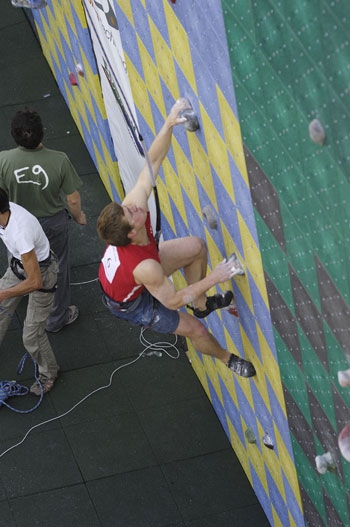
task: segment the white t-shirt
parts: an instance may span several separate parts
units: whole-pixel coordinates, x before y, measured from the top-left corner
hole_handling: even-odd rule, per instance
[[[24,208],[10,201],[10,214],[8,223],[5,228],[0,227],[0,236],[10,253],[16,258],[21,260],[21,255],[29,252],[34,249],[38,262],[40,262],[48,258],[50,250],[50,244],[37,218],[30,213]]]

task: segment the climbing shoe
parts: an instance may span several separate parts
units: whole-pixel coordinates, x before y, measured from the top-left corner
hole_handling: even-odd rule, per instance
[[[231,353],[231,356],[227,363],[227,367],[236,374],[240,376],[248,378],[256,375],[256,371],[252,363],[241,358]]]
[[[230,304],[233,299],[233,295],[232,291],[226,291],[223,293],[218,293],[212,296],[207,297],[206,304],[206,309],[200,310],[197,308],[191,308],[195,316],[199,318],[204,318],[206,317],[215,310],[219,309],[224,308],[230,305]]]

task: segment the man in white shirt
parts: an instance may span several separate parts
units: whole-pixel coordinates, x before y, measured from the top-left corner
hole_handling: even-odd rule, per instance
[[[23,297],[28,295],[28,306],[23,328],[23,343],[25,348],[37,364],[41,388],[37,381],[31,386],[30,392],[38,396],[51,390],[57,377],[59,368],[45,330],[45,325],[52,306],[57,279],[58,266],[56,258],[50,249],[50,244],[38,220],[24,208],[9,201],[6,191],[0,188],[0,236],[11,256],[10,264],[0,282],[0,343],[2,342],[16,308]]]

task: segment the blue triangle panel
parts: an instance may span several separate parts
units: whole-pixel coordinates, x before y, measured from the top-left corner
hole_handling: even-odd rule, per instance
[[[170,49],[171,46],[168,31],[167,21],[165,17],[163,6],[161,2],[154,2],[152,1],[148,3],[147,8],[150,17],[160,33]]]
[[[215,411],[219,419],[221,424],[223,427],[227,437],[229,437],[229,431],[226,418],[226,413],[225,409],[222,405],[217,395],[209,377],[207,375],[207,379],[210,395],[210,400]]]
[[[254,408],[250,404],[246,396],[239,383],[235,381],[236,394],[238,402],[238,406],[241,414],[244,420],[247,424],[253,431],[256,426],[256,412]],[[252,381],[246,379],[247,384]],[[235,378],[235,374],[234,375]]]
[[[262,506],[271,526],[274,525],[274,521],[271,508],[271,502],[270,497],[266,494],[264,486],[263,486],[259,477],[255,470],[255,469],[251,462],[249,462],[251,476],[252,478],[252,486],[257,497],[259,501]],[[252,445],[252,448],[255,448],[255,445]],[[300,526],[304,525],[301,522]]]
[[[275,446],[276,442],[274,434],[273,421],[272,417],[261,395],[253,378],[251,381],[251,390],[254,403],[254,409],[256,418],[258,419],[265,433],[269,435]]]
[[[186,225],[179,211],[171,199],[171,205],[172,213],[176,229],[176,233],[175,234],[167,221],[166,216],[162,216],[162,229],[163,235],[165,240],[170,239],[188,236],[188,230]]]
[[[288,508],[290,513],[294,520],[294,525],[304,526],[303,513],[300,509],[299,505],[289,481],[284,472],[282,466],[282,474],[286,499],[286,503],[288,503]]]
[[[269,471],[268,467],[265,464],[266,477],[268,485],[270,498],[278,515],[280,520],[280,525],[286,526],[290,525],[287,506],[274,480]]]
[[[243,248],[237,215],[237,206],[232,200],[225,187],[212,166],[212,175],[218,209],[221,220],[230,234],[236,245],[240,253],[243,254]]]
[[[251,311],[247,304],[238,287],[234,287],[234,292],[235,298],[239,313],[240,322],[252,346],[260,361],[261,361],[261,354],[260,345],[257,333],[256,326],[256,320],[254,315]]]
[[[115,185],[110,176],[109,174],[108,177],[110,185],[112,192],[113,200],[118,203],[120,203],[120,198],[115,187]]]
[[[240,409],[237,409],[233,401],[231,396],[226,387],[220,380],[221,390],[225,408],[225,410],[233,426],[243,445],[245,444],[245,438],[241,423],[240,414],[241,414]],[[228,438],[230,435],[228,432]]]
[[[208,85],[216,84],[220,86],[228,102],[237,117],[237,110],[234,95],[230,61],[228,53],[225,29],[222,12],[222,7],[220,2],[206,2],[205,9],[197,9],[194,17],[193,12],[194,6],[189,2],[182,2],[179,12],[179,19],[187,34],[190,44],[193,65],[196,79],[200,82],[201,80],[206,81]],[[201,59],[201,51],[203,57],[203,49],[206,50],[205,56],[209,59],[205,62]],[[201,99],[206,90],[206,86],[204,86],[201,92]],[[212,97],[216,99],[216,94]]]
[[[146,48],[154,63],[155,62],[155,58],[153,46],[153,42],[150,31],[148,14],[146,10],[143,6],[141,2],[137,0],[133,0],[132,7],[133,15],[133,19],[135,27],[135,31]],[[124,48],[129,50],[129,46]]]
[[[123,49],[127,50],[127,53],[130,60],[142,79],[144,80],[144,76],[143,67],[140,56],[136,33],[133,27],[118,5],[120,3],[116,2],[114,4],[121,38]],[[139,1],[134,3],[140,5]]]
[[[258,236],[257,235],[254,211],[252,203],[250,189],[247,185],[244,179],[229,153],[229,161],[231,169],[231,174],[232,180],[237,206],[242,217],[256,245],[259,246]]]
[[[272,327],[271,322],[270,311],[261,295],[260,291],[258,289],[254,280],[250,278],[249,284],[255,315],[260,328],[267,342],[272,353],[277,361],[277,356],[276,352],[274,336]]]
[[[287,450],[292,460],[293,460],[293,454],[290,436],[288,423],[284,413],[273,389],[267,376],[265,376],[268,391],[271,410],[273,417],[275,423],[283,440],[284,445]]]
[[[80,21],[78,16],[75,10],[72,10],[74,21],[75,26],[77,30],[78,34],[79,45],[88,60],[88,62],[93,74],[98,74],[97,67],[95,57],[92,47],[90,33],[88,28],[83,28]],[[78,37],[72,37],[76,39]]]

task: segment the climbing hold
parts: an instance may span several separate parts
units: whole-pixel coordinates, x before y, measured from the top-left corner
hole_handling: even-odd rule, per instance
[[[240,261],[236,253],[232,253],[230,257],[229,257],[227,261],[230,262],[232,262],[232,269],[233,276],[238,275],[243,275],[245,274],[243,266]]]
[[[309,123],[309,134],[311,139],[316,143],[323,145],[325,141],[326,137],[326,135],[324,129],[322,125],[318,119],[315,119]]]
[[[40,9],[47,6],[47,2],[44,0],[11,0],[11,4],[15,7],[25,8],[34,9]]]
[[[274,449],[274,444],[272,438],[266,433],[263,437],[262,439],[263,443],[266,447],[270,449]]]
[[[84,77],[84,72],[83,65],[80,63],[78,63],[75,65],[75,69],[78,75],[82,77]]]
[[[179,115],[186,118],[186,120],[183,124],[185,129],[188,131],[192,132],[196,131],[200,128],[198,118],[189,100],[187,98],[188,106],[188,107],[181,111]]]
[[[224,308],[225,311],[234,316],[237,318],[239,318],[239,315],[237,307],[235,303],[233,302],[231,302],[228,306]]]
[[[247,440],[247,442],[251,444],[255,444],[256,442],[256,438],[254,433],[251,428],[247,428],[245,431],[245,436]]]
[[[347,370],[338,372],[338,381],[341,387],[349,387],[350,385],[350,369]]]
[[[317,471],[321,474],[325,474],[328,471],[334,471],[335,469],[335,463],[332,454],[329,452],[327,452],[321,455],[317,456],[316,456],[315,460],[316,466]]]
[[[72,71],[69,75],[69,81],[72,86],[77,86],[78,84],[75,74]]]
[[[217,229],[218,224],[216,214],[212,206],[208,204],[203,208],[202,213],[204,217],[207,221],[210,228],[213,229]]]
[[[348,423],[342,430],[339,435],[338,439],[338,443],[339,449],[342,455],[346,460],[350,462],[350,426]]]

